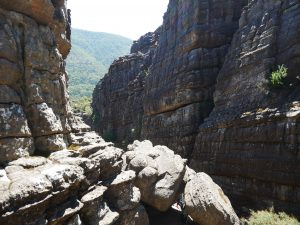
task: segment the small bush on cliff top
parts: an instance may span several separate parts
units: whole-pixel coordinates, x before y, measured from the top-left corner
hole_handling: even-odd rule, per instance
[[[273,208],[270,208],[272,209],[261,211],[256,211],[258,212],[251,211],[251,215],[249,219],[248,220],[244,219],[242,219],[242,221],[244,224],[251,225],[300,225],[300,222],[295,218],[290,216],[283,212],[277,213],[275,213]]]
[[[284,84],[283,79],[284,81],[284,79],[287,75],[287,73],[288,69],[283,65],[279,65],[277,70],[272,72],[271,76],[270,77],[270,82],[272,86],[278,88],[283,86]]]

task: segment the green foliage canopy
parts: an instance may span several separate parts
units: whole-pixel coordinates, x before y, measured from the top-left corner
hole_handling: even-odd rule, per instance
[[[113,60],[129,53],[132,42],[130,39],[117,35],[99,32],[93,32],[76,29],[72,29],[72,48],[70,54],[67,59],[67,69],[69,76],[69,91],[72,100],[77,100],[83,97],[91,97],[93,90],[98,81],[104,76]]]

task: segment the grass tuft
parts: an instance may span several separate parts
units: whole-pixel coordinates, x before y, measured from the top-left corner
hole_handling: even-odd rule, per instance
[[[260,211],[251,211],[251,214],[249,219],[242,219],[243,224],[252,225],[300,225],[300,222],[295,218],[291,216],[290,216],[283,212],[275,213],[273,208],[269,208],[271,209]]]

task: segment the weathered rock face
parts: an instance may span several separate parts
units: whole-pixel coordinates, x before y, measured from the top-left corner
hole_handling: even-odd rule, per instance
[[[145,92],[144,109],[145,113],[142,130],[142,137],[150,140],[157,144],[163,144],[173,149],[178,153],[185,157],[189,157],[191,153],[199,125],[209,114],[213,107],[213,94],[217,76],[237,25],[240,12],[245,1],[228,1],[225,8],[223,1],[170,1],[167,13],[165,15],[161,34],[155,56],[152,62],[150,74],[146,79],[145,86]]]
[[[108,73],[98,84],[95,89],[93,97],[94,113],[93,118],[96,130],[107,140],[122,144],[122,147],[126,147],[130,143],[137,139],[140,139],[142,125],[142,121],[144,112],[143,107],[143,89],[145,81],[145,77],[149,75],[149,69],[160,30],[159,28],[156,32],[147,34],[134,44],[131,50],[131,55],[122,57],[115,61],[110,68]]]
[[[56,150],[64,149],[68,144],[67,137],[71,130],[68,119],[71,117],[71,113],[68,101],[67,86],[66,82],[67,78],[62,55],[68,54],[69,42],[66,35],[69,22],[66,13],[66,9],[64,4],[53,4],[49,1],[1,1],[0,16],[0,38],[1,42],[0,51],[1,58],[0,63],[1,72],[0,79],[0,90],[1,94],[0,103],[0,112],[1,130],[0,134],[1,150],[1,163],[32,154],[34,150],[46,153]],[[63,19],[57,16],[61,14],[65,13]],[[18,148],[14,147],[17,142]],[[64,40],[61,39],[65,36]]]
[[[114,71],[115,64],[112,65],[110,71],[95,90],[94,95],[94,104],[99,112],[99,116],[104,123],[105,127],[115,130],[116,142],[124,141],[128,144],[128,137],[133,133],[137,134],[134,138],[149,139],[156,144],[164,144],[175,150],[183,156],[188,157],[192,151],[199,126],[212,110],[213,106],[213,95],[217,76],[225,57],[234,32],[238,26],[238,21],[242,7],[246,1],[230,1],[225,8],[220,0],[212,3],[208,1],[170,1],[169,8],[164,18],[164,24],[159,30],[158,44],[153,57],[147,58],[148,67],[152,66],[147,71],[147,76],[141,77],[140,94],[141,98],[124,105],[131,97],[124,95],[124,99],[119,98],[114,111],[108,111],[107,108],[111,109],[115,104],[114,98],[120,91],[109,88],[113,85],[118,85],[127,91],[131,86],[130,80],[126,79],[128,72],[134,72],[133,77],[140,78],[139,74],[142,70],[136,70],[136,67],[124,68],[127,63],[123,63],[123,70]],[[146,52],[150,43],[155,43],[155,37],[147,34],[132,45],[132,52]],[[136,124],[127,121],[128,115],[132,116]],[[99,123],[100,133],[104,134],[102,124]],[[124,118],[130,126],[126,129],[124,122]],[[117,130],[122,127],[122,134]],[[136,109],[142,105],[144,106],[138,110]],[[133,110],[129,115],[129,108]],[[106,93],[107,88],[111,93]]]
[[[129,147],[130,151],[126,152],[105,141],[82,122],[80,118],[73,115],[70,108],[67,91],[67,77],[64,59],[67,55],[70,47],[70,18],[64,0],[34,0],[30,1],[4,0],[0,3],[0,202],[0,224],[18,225],[149,225],[147,212],[141,202],[146,202],[162,211],[167,210],[175,201],[186,181],[192,177],[192,171],[186,172],[186,161],[165,146],[154,146],[148,141],[143,143],[135,142]],[[137,113],[129,111],[117,131],[125,137],[127,129],[136,128],[135,117],[141,123],[144,113],[142,105],[143,100],[142,87],[154,54],[154,49],[159,31],[147,35],[134,45],[131,56],[119,59],[111,69],[111,73],[129,70],[122,84],[115,85],[110,76],[105,77],[112,85],[104,91],[103,96],[109,96],[118,91],[114,98],[114,106],[101,113],[105,114],[121,107],[128,107],[136,101],[141,105],[136,107]],[[112,118],[103,129],[110,130]],[[137,138],[142,134],[140,130],[130,138]],[[144,185],[150,174],[150,184]],[[129,80],[132,87],[126,88]],[[145,167],[143,157],[147,160]]]
[[[0,2],[0,175],[0,224],[28,225],[35,224],[44,224],[54,225],[58,224],[79,225],[100,224],[105,225],[118,224],[129,225],[141,207],[138,188],[134,187],[132,180],[115,193],[124,204],[130,206],[134,205],[134,208],[128,208],[126,213],[112,204],[108,195],[114,187],[114,178],[121,173],[123,151],[106,142],[95,133],[89,132],[90,128],[81,122],[79,118],[73,116],[69,104],[67,89],[67,77],[64,59],[70,50],[70,28],[69,13],[66,8],[64,0],[56,1],[41,0],[31,1],[4,0]],[[138,197],[132,200],[129,196],[134,191]],[[101,185],[102,181],[106,181],[105,185]],[[36,156],[41,154],[48,157]]]
[[[181,1],[171,0],[160,31],[156,47],[152,57],[147,58],[148,76],[141,77],[138,98],[128,104],[131,97],[127,94],[115,101],[116,97],[127,92],[131,85],[127,78],[129,71],[136,77],[142,72],[136,67],[127,67],[122,62],[118,66],[125,69],[115,72],[111,70],[95,90],[93,103],[101,114],[97,114],[105,127],[116,131],[115,141],[119,143],[131,141],[131,136],[140,140],[149,139],[155,144],[166,145],[182,156],[188,158],[191,167],[197,171],[203,171],[211,174],[230,196],[239,197],[237,202],[241,204],[257,202],[256,206],[273,206],[289,211],[298,212],[300,180],[299,175],[300,128],[299,124],[300,110],[299,64],[300,2],[291,0],[261,1],[257,0],[247,1]],[[284,87],[276,89],[271,86],[269,81],[271,73],[276,70],[278,65],[284,64],[289,70]],[[153,40],[148,34],[133,44],[133,51],[146,53],[148,44]],[[120,85],[118,89],[110,88],[115,85]],[[104,133],[100,125],[100,133]],[[128,115],[132,116],[129,121]]]
[[[49,26],[52,30],[55,36],[55,40],[58,48],[60,52],[64,58],[68,55],[71,47],[70,41],[71,29],[70,11],[66,7],[66,0],[34,0],[30,1],[14,0],[4,0],[0,2],[0,6],[7,10],[14,11],[27,16],[35,20],[39,24]]]
[[[215,107],[207,120],[200,127],[195,146],[191,159],[191,167],[199,171],[206,171],[215,178],[226,191],[236,196],[245,196],[244,200],[255,205],[274,206],[286,210],[293,211],[299,214],[300,210],[299,205],[300,199],[298,194],[300,190],[299,162],[300,146],[300,87],[296,77],[299,76],[300,51],[299,47],[300,41],[300,3],[296,1],[251,1],[243,11],[238,30],[234,36],[229,52],[219,75],[214,97]],[[288,88],[274,89],[267,83],[272,71],[276,70],[278,65],[286,65],[288,69],[288,76],[286,80]]]

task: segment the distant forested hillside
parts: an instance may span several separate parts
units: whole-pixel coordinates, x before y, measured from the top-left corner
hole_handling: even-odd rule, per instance
[[[113,60],[119,57],[129,53],[132,40],[121,36],[105,33],[85,31],[84,30],[72,29],[72,48],[67,60],[67,69],[69,76],[69,87],[70,95],[72,100],[77,100],[83,97],[91,97],[94,88],[97,82],[104,76]]]

